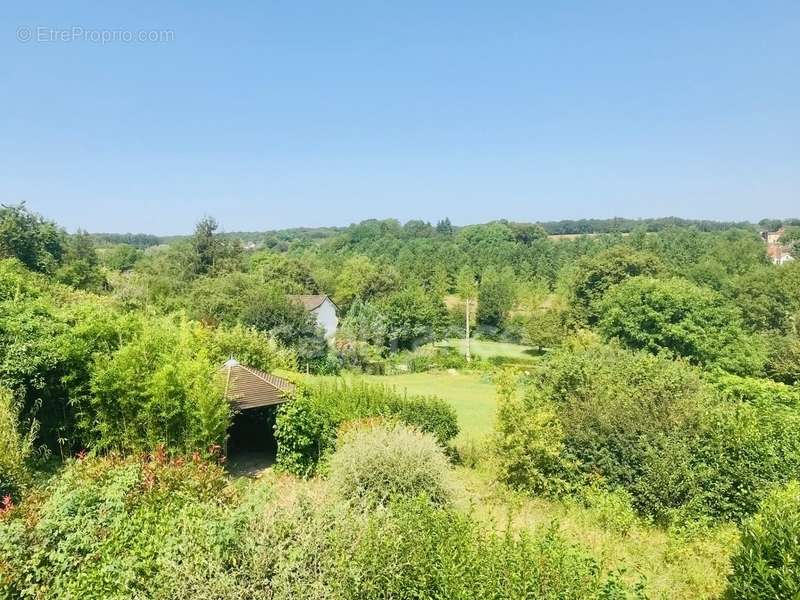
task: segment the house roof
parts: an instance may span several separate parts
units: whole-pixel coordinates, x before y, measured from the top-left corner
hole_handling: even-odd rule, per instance
[[[320,306],[327,299],[336,306],[326,293],[321,295],[290,295],[289,298],[295,302],[302,305],[308,311],[314,310]]]
[[[241,364],[232,357],[220,369],[225,378],[225,398],[236,408],[240,410],[283,403],[289,400],[289,395],[295,390],[295,385],[285,379]]]

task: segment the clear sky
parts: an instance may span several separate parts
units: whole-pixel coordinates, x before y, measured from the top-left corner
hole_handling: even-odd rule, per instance
[[[524,220],[622,216],[674,216],[733,220],[800,215],[800,1],[546,2],[347,2],[84,2],[46,1],[2,3],[0,23],[0,203],[22,202],[73,230],[184,233],[204,214],[214,215],[226,230],[258,230],[305,225],[341,225],[371,217],[436,220],[447,215],[456,225],[502,218]],[[163,41],[98,40],[115,32],[118,37],[153,33]]]

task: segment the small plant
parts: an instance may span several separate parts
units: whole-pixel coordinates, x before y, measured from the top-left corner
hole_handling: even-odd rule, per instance
[[[729,576],[726,598],[740,600],[767,598],[781,598],[792,599],[800,597],[800,501],[800,483],[795,481],[769,495],[762,504],[759,512],[750,520],[744,524],[739,552],[732,559],[732,572]]]
[[[357,504],[365,504],[369,506],[384,505],[394,498],[424,496],[435,504],[446,504],[452,499],[453,489],[449,461],[433,437],[403,425],[386,423],[367,423],[363,427],[344,432],[339,447],[330,460],[330,482],[342,498]]]
[[[581,490],[581,497],[598,525],[623,536],[628,534],[638,521],[632,497],[626,490],[619,488],[608,490],[598,483],[594,483]]]

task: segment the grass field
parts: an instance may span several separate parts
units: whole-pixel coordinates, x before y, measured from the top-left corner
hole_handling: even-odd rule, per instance
[[[471,340],[470,347],[473,355],[486,359],[499,356],[517,359],[531,359],[537,355],[536,350],[528,346],[513,343],[497,342],[485,340]],[[448,346],[458,348],[460,352],[465,353],[466,342],[462,339],[451,339],[437,343],[436,346]]]
[[[461,430],[460,438],[468,437],[481,438],[493,430],[496,402],[494,387],[486,375],[468,372],[427,372],[387,376],[362,376],[367,381],[395,387],[400,392],[404,391],[410,395],[434,395],[450,403],[456,410]]]

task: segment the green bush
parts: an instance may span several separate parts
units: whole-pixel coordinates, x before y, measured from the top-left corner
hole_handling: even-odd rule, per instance
[[[342,498],[355,504],[368,506],[383,505],[396,498],[423,496],[436,504],[447,504],[452,499],[453,487],[450,464],[442,449],[433,437],[401,424],[371,423],[343,432],[329,463],[329,478],[333,487]]]
[[[585,487],[581,491],[581,496],[584,503],[599,526],[612,531],[621,535],[627,535],[637,522],[637,517],[631,494],[624,489],[618,488],[611,490],[607,490],[600,485],[596,483]]]
[[[225,517],[223,492],[226,484],[223,469],[205,462],[167,460],[163,453],[147,459],[90,459],[72,462],[55,482],[41,506],[30,507],[36,512],[27,518],[0,521],[0,597],[21,597],[63,599],[154,598],[171,585],[171,565],[201,557],[206,561],[222,560],[232,551],[233,531]]]
[[[125,451],[146,451],[163,443],[172,452],[189,452],[222,443],[229,425],[230,409],[222,394],[222,381],[217,378],[219,366],[209,356],[207,348],[207,331],[197,322],[181,320],[177,322],[167,317],[144,321],[140,332],[129,342],[110,355],[98,355],[91,379],[91,415],[86,421],[95,448]]]
[[[767,490],[776,484],[782,484],[800,474],[800,414],[797,410],[762,402],[755,405],[743,403],[721,403],[705,416],[702,431],[690,462],[702,489],[704,512],[711,516],[738,521],[754,513]]]
[[[602,574],[598,564],[581,549],[563,540],[553,527],[537,535],[492,532],[481,527],[475,518],[448,508],[438,508],[421,498],[396,501],[383,510],[367,511],[334,505],[320,507],[314,499],[307,499],[294,506],[253,517],[243,537],[247,541],[238,554],[243,562],[234,569],[189,569],[177,578],[185,587],[171,590],[172,598],[220,600],[229,598],[366,600],[375,599],[508,599],[577,600],[603,598],[631,598],[636,596],[615,577]]]
[[[31,456],[35,434],[35,428],[25,434],[20,431],[19,413],[11,392],[0,387],[0,499],[8,496],[14,501],[19,501],[20,493],[29,480],[29,474],[26,467],[26,462]]]
[[[286,403],[278,410],[275,428],[275,436],[278,446],[277,463],[281,468],[301,476],[308,476],[315,471],[321,458],[334,449],[338,427],[345,422],[377,416],[393,419],[415,427],[422,432],[432,434],[441,445],[445,445],[458,434],[457,416],[453,408],[445,402],[434,397],[404,396],[389,387],[358,382],[350,383],[340,380],[332,382],[322,381],[309,385],[300,386],[293,401]]]
[[[791,399],[794,390],[773,382],[720,374],[713,385],[704,384],[696,370],[678,361],[591,344],[571,351],[553,353],[545,362],[521,398],[500,401],[495,442],[499,479],[512,487],[540,494],[560,494],[580,487],[583,480],[599,476],[611,487],[626,490],[639,513],[662,522],[701,517],[738,521],[753,513],[764,494],[772,485],[783,483],[800,472],[800,413]]]
[[[718,372],[711,375],[709,379],[721,398],[733,401],[754,403],[774,403],[792,406],[800,407],[800,387],[789,385],[768,379],[749,377],[743,377],[731,374]]]
[[[222,470],[211,463],[167,459],[164,453],[141,459],[87,459],[72,462],[36,500],[0,518],[0,598],[104,599],[151,598],[155,600],[312,599],[528,598],[557,599],[632,598],[616,576],[606,576],[585,551],[563,540],[553,527],[542,533],[499,532],[481,525],[478,519],[449,507],[438,507],[423,498],[398,499],[379,510],[366,511],[325,497],[301,495],[295,502],[274,499],[271,485],[263,480],[246,486],[228,486]]]
[[[800,511],[800,483],[795,481],[772,493],[763,503],[758,513],[744,525],[739,550],[732,558],[732,571],[729,576],[726,597],[731,600],[753,600],[767,598],[794,599],[800,597]]]
[[[577,471],[575,463],[566,455],[564,428],[558,416],[555,404],[545,398],[534,388],[528,388],[520,399],[513,394],[501,399],[498,406],[496,428],[493,437],[494,456],[498,480],[513,488],[555,497],[574,488]]]

